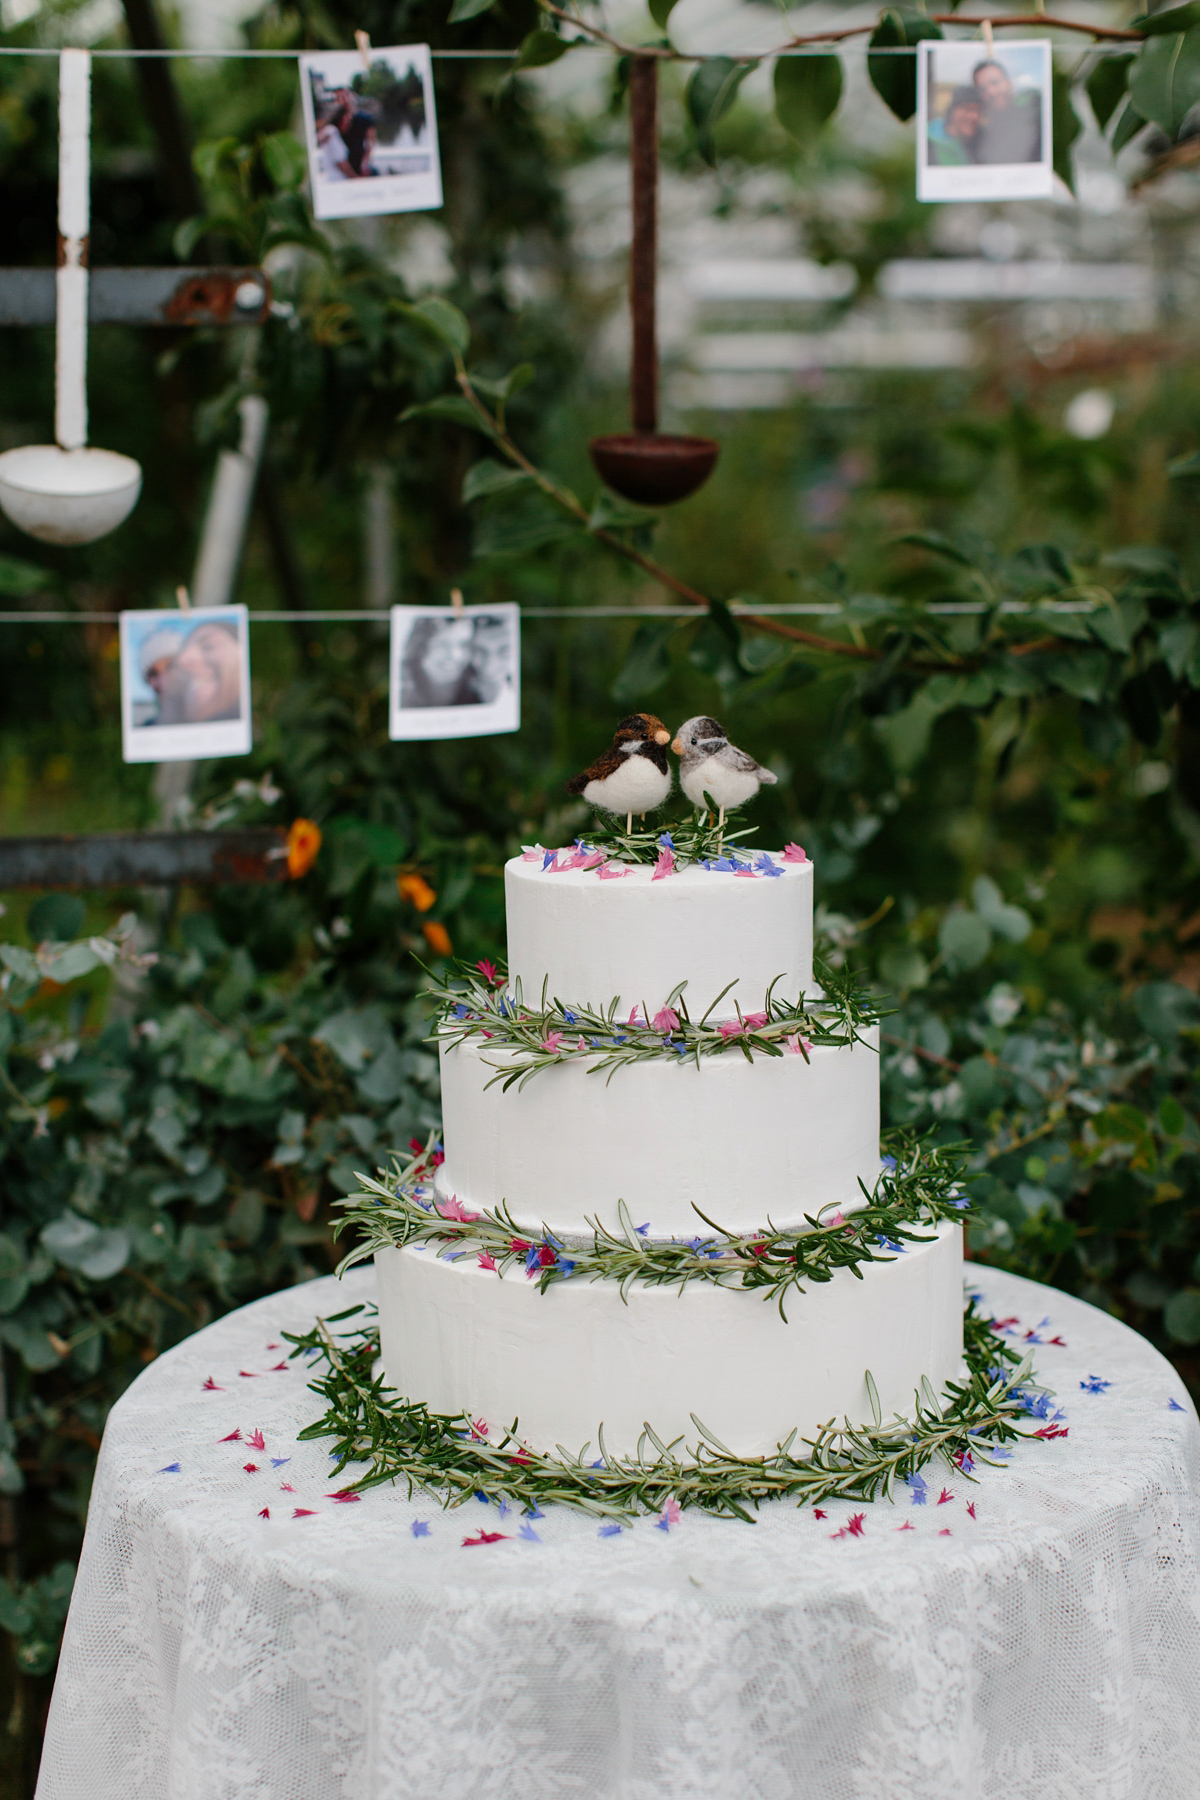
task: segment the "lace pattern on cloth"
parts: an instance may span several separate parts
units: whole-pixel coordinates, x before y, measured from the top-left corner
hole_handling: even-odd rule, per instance
[[[1038,1377],[1056,1392],[1046,1432],[974,1482],[935,1465],[890,1503],[764,1507],[754,1527],[689,1512],[616,1531],[558,1508],[533,1520],[472,1500],[454,1512],[396,1487],[340,1498],[327,1446],[295,1435],[321,1411],[302,1368],[285,1361],[280,1336],[374,1294],[372,1269],[268,1297],[195,1335],[144,1372],[112,1411],[102,1448],[37,1790],[39,1800],[794,1800],[918,1800],[951,1790],[959,1800],[1195,1800],[1200,1791],[1200,1428],[1176,1372],[1140,1337],[1083,1303],[1004,1273],[973,1270],[988,1307],[1015,1340],[1037,1344]]]

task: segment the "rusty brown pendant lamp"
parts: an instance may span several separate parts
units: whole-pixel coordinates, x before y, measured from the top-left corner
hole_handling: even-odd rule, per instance
[[[631,432],[594,438],[588,445],[593,463],[602,480],[625,499],[650,507],[681,501],[697,491],[712,473],[720,445],[711,438],[663,434],[658,431],[658,364],[656,334],[657,201],[658,158],[657,57],[637,56],[632,59],[630,86],[631,99],[632,235],[630,298],[632,323]]]

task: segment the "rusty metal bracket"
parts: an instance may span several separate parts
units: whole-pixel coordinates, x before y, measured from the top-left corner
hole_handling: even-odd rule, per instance
[[[263,323],[271,314],[272,292],[270,277],[257,267],[197,267],[152,268],[122,267],[90,270],[88,324],[119,324],[169,327],[255,325]],[[47,326],[55,323],[56,291],[54,269],[45,268],[0,268],[0,326]]]
[[[239,830],[126,832],[46,837],[0,837],[0,891],[23,888],[84,888],[275,883],[287,880],[287,833],[281,828],[247,828]]]

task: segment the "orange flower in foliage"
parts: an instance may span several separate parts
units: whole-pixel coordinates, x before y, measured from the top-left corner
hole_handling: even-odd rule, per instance
[[[452,944],[445,926],[438,922],[427,922],[421,927],[428,944],[435,954],[439,956],[448,957],[452,955]]]
[[[322,833],[317,824],[311,820],[300,818],[294,821],[289,830],[287,842],[287,865],[289,877],[296,880],[306,874],[313,865],[322,844]]]
[[[420,914],[426,912],[435,904],[437,896],[435,891],[419,873],[408,873],[397,876],[397,888],[402,899],[409,900]]]

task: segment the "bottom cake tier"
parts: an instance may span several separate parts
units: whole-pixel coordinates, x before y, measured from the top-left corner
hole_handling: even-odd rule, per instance
[[[684,1288],[630,1284],[623,1297],[616,1281],[562,1280],[543,1292],[520,1271],[502,1276],[472,1260],[448,1261],[434,1244],[376,1251],[382,1367],[391,1386],[434,1412],[485,1419],[494,1438],[514,1425],[520,1439],[538,1452],[598,1450],[600,1425],[609,1455],[633,1457],[647,1422],[664,1442],[697,1443],[694,1414],[727,1449],[742,1458],[770,1455],[792,1432],[809,1439],[830,1419],[868,1425],[873,1419],[865,1372],[873,1376],[885,1421],[894,1413],[910,1414],[923,1375],[938,1392],[960,1372],[963,1339],[962,1230],[945,1221],[892,1259],[837,1271],[830,1281],[787,1294],[784,1320],[775,1301],[758,1293],[693,1279]]]

